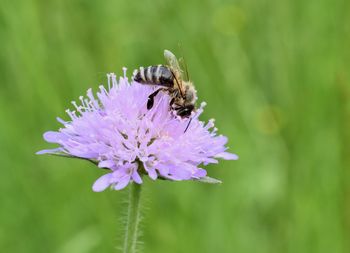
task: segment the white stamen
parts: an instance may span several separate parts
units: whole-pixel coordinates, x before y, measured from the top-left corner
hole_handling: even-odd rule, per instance
[[[124,78],[127,78],[126,74],[127,68],[125,67],[121,68],[123,69]]]
[[[85,108],[89,111],[91,111],[91,104],[88,99],[84,99],[85,104]]]
[[[82,107],[77,105],[75,101],[72,101],[72,103],[77,110],[78,112],[82,114],[83,113],[82,108]]]
[[[62,119],[58,117],[55,119],[62,124],[65,125],[68,123]]]
[[[107,74],[108,86],[109,91],[111,86],[110,84],[111,78],[111,74]]]
[[[82,96],[80,96],[79,99],[81,102],[83,107],[86,107],[84,100],[84,97]]]
[[[111,73],[112,83],[112,87],[116,87],[117,86],[116,75],[113,73]],[[109,89],[110,91],[110,88]]]

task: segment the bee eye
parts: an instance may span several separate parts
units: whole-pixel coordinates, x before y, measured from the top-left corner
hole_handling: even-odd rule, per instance
[[[192,105],[187,105],[189,106],[182,107],[178,109],[177,114],[182,117],[189,117],[191,115],[192,111],[194,108],[194,106]]]

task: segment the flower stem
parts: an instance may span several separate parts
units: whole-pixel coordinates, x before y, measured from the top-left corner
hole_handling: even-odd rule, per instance
[[[127,211],[127,217],[125,233],[123,251],[123,253],[136,253],[137,244],[138,240],[139,232],[139,225],[141,217],[140,212],[140,205],[141,189],[141,185],[138,184],[133,182],[130,186],[128,210]]]

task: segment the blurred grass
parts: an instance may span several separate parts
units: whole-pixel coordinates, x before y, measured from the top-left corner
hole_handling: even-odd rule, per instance
[[[208,103],[203,119],[214,117],[220,132],[228,136],[230,149],[241,156],[238,162],[224,161],[208,168],[210,174],[225,181],[220,187],[192,183],[146,182],[145,189],[147,211],[144,223],[144,252],[237,252],[284,252],[309,253],[350,252],[350,222],[349,179],[350,155],[350,87],[349,83],[350,43],[350,2],[345,0],[233,1],[196,0],[162,1],[76,1],[60,0],[46,1],[2,0],[0,4],[0,158],[1,164],[0,195],[0,252],[52,252],[57,253],[114,252],[118,242],[119,218],[123,211],[123,192],[92,193],[91,184],[102,172],[87,163],[50,157],[40,157],[33,155],[36,151],[49,146],[40,138],[44,131],[59,128],[55,116],[65,117],[64,110],[90,87],[96,89],[99,83],[106,83],[105,72],[122,73],[121,68],[127,65],[130,74],[136,66],[163,63],[162,52],[166,47],[179,55],[178,42],[182,44],[190,75],[198,90],[200,99]]]

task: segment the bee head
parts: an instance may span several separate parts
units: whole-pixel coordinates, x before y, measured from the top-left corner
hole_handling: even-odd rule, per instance
[[[183,118],[187,118],[191,116],[192,111],[194,110],[194,105],[192,104],[187,105],[182,107],[179,107],[177,111],[177,115],[178,115]]]

